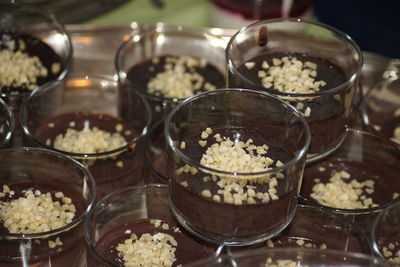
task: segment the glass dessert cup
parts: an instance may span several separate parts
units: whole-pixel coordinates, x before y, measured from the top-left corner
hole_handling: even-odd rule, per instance
[[[338,250],[346,252],[363,253],[373,255],[372,247],[366,235],[355,225],[340,215],[327,211],[323,209],[305,205],[298,205],[295,216],[287,227],[278,235],[264,242],[250,246],[240,247],[227,247],[228,254],[249,249],[264,248],[283,248],[288,247],[311,248],[318,248],[322,250],[329,249]]]
[[[127,187],[111,193],[99,201],[85,222],[85,238],[87,249],[87,266],[119,266],[123,265],[125,258],[119,254],[124,250],[117,250],[119,244],[130,238],[133,232],[137,235],[136,245],[140,246],[143,235],[148,234],[154,235],[157,233],[163,233],[171,236],[176,240],[175,251],[174,250],[175,261],[172,262],[172,266],[176,266],[180,264],[184,264],[206,257],[210,257],[217,256],[220,251],[217,247],[199,240],[179,228],[168,205],[168,185],[149,184],[147,185]],[[145,259],[135,258],[139,255],[132,255],[139,263],[144,264]],[[147,258],[161,259],[160,256],[156,256],[149,254]],[[142,242],[143,248],[147,248]],[[149,262],[146,266],[150,266]]]
[[[228,87],[239,87],[268,92],[287,101],[301,111],[305,116],[309,124],[311,132],[311,142],[307,162],[314,161],[327,155],[339,146],[344,137],[345,130],[350,122],[353,105],[357,100],[354,96],[359,87],[359,79],[363,62],[362,54],[356,43],[347,35],[329,26],[300,19],[272,19],[254,23],[238,31],[230,40],[226,48],[227,76]]]
[[[319,161],[306,165],[304,173],[300,197],[300,201],[307,204],[317,206],[345,216],[356,224],[362,230],[369,233],[376,216],[388,206],[399,202],[400,182],[398,177],[400,162],[400,151],[396,146],[373,134],[353,129],[347,129],[344,141],[339,148],[327,157]]]
[[[400,82],[398,76],[400,72],[400,60],[392,62],[399,66],[390,66],[384,75],[383,79],[379,81],[375,84],[367,91],[363,100],[361,111],[365,130],[378,135],[384,138],[400,147]]]
[[[13,112],[11,110],[5,102],[0,98],[0,148],[8,148],[10,147],[12,142],[11,142],[15,127],[15,121]]]
[[[158,183],[163,184],[168,183],[169,179],[167,176],[167,155],[166,151],[167,145],[165,141],[164,130],[164,121],[159,121],[154,124],[145,138],[143,149],[143,154],[145,166],[145,170],[143,175],[145,183]]]
[[[63,79],[66,75],[71,64],[73,50],[71,40],[69,35],[65,28],[49,10],[26,4],[19,4],[14,1],[3,1],[0,5],[0,15],[1,19],[0,30],[0,53],[5,53],[6,47],[11,50],[19,51],[32,57],[37,56],[46,70],[45,73],[38,74],[33,77],[29,77],[30,73],[26,73],[22,70],[29,69],[25,66],[12,72],[19,73],[19,79],[24,75],[27,80],[20,80],[16,83],[14,78],[12,86],[9,82],[4,83],[0,83],[0,95],[13,111],[17,114],[22,103],[29,95],[32,90],[45,86],[52,82]],[[32,62],[24,56],[19,55],[20,57],[18,62]],[[9,66],[8,70],[18,67],[16,61],[11,61],[9,56],[8,62],[14,62],[16,66]],[[12,46],[10,40],[15,40]],[[3,73],[4,75],[9,76],[9,73]],[[34,68],[30,68],[31,73]],[[35,66],[39,65],[36,61]]]
[[[89,171],[80,163],[62,154],[39,148],[17,148],[0,150],[0,173],[1,183],[0,214],[1,218],[0,243],[0,266],[81,266],[85,259],[85,248],[83,236],[83,221],[89,211],[95,203],[95,183]],[[70,221],[65,221],[61,224],[53,224],[52,222],[60,223],[61,218],[71,212],[75,215]],[[38,202],[41,196],[50,195],[52,200]],[[31,196],[27,198],[27,191],[31,191]],[[75,208],[71,209],[70,202]],[[62,206],[64,211],[59,212]],[[70,207],[64,210],[64,206]]]
[[[168,116],[165,125],[165,134],[168,145],[167,156],[168,164],[167,173],[170,180],[170,204],[175,215],[183,227],[199,237],[210,242],[235,246],[252,244],[268,239],[276,235],[289,224],[295,213],[305,159],[310,139],[308,126],[302,114],[285,102],[269,94],[245,89],[220,89],[200,94],[188,99],[176,107]]]
[[[395,263],[400,263],[400,254],[399,250],[400,240],[400,231],[398,226],[400,221],[400,203],[396,203],[389,206],[382,211],[377,217],[373,225],[371,233],[371,237],[373,248],[376,254],[381,257]]]
[[[98,199],[108,193],[125,186],[138,184],[142,182],[143,161],[140,146],[147,131],[151,120],[151,115],[147,102],[138,94],[132,91],[130,100],[131,106],[121,115],[118,107],[117,82],[103,77],[87,76],[70,78],[64,82],[60,81],[49,86],[39,89],[32,93],[23,106],[20,115],[20,122],[25,134],[24,143],[28,145],[42,147],[56,151],[77,159],[88,166],[96,182]]]
[[[327,249],[322,251],[318,249],[306,248],[275,248],[271,249],[264,249],[248,250],[228,255],[222,255],[211,260],[200,260],[186,266],[191,267],[196,267],[205,266],[209,267],[220,266],[236,266],[240,267],[249,266],[263,266],[268,267],[285,266],[308,267],[333,266],[345,266],[360,267],[364,266],[377,267],[389,267],[394,265],[372,256],[359,253],[353,253]]]
[[[139,92],[146,98],[150,105],[153,115],[153,122],[163,120],[176,104],[193,94],[214,88],[220,88],[225,86],[225,69],[224,50],[227,42],[221,38],[199,30],[180,26],[175,26],[159,23],[147,29],[133,33],[129,39],[121,44],[116,54],[115,65],[119,81],[122,113],[126,105],[130,106],[126,101],[132,90]],[[168,61],[169,57],[192,58],[189,62],[185,62],[180,65]],[[200,67],[195,62],[194,58],[200,60]],[[169,64],[170,70],[168,74],[165,66]],[[198,83],[200,88],[194,89]],[[206,86],[206,82],[212,86]],[[193,68],[192,73],[188,70]],[[202,66],[203,62],[208,64]],[[191,81],[186,77],[191,77]]]

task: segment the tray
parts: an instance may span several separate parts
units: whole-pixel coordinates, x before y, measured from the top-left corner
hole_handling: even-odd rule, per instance
[[[127,39],[132,32],[142,31],[154,25],[149,25],[133,22],[129,25],[107,26],[96,26],[71,24],[66,26],[71,36],[74,50],[74,63],[70,74],[74,76],[95,75],[101,75],[113,77],[115,73],[115,69],[114,58],[117,50],[123,41]],[[363,90],[366,90],[382,78],[384,74],[392,64],[394,60],[379,54],[367,52],[363,52],[364,58],[364,62],[361,82]],[[209,28],[191,28],[194,30],[207,32],[219,36],[227,41],[237,31],[233,29]],[[162,26],[163,22],[155,24]]]

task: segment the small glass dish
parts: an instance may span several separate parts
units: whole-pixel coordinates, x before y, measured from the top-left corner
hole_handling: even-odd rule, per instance
[[[224,53],[226,41],[219,37],[198,29],[187,27],[169,25],[158,23],[140,31],[133,32],[129,39],[122,43],[115,56],[115,66],[119,81],[119,89],[123,108],[128,104],[125,100],[132,90],[139,92],[148,100],[153,114],[153,122],[163,120],[176,104],[188,97],[199,92],[218,88],[225,87],[225,64]]]
[[[371,233],[371,237],[373,248],[376,254],[381,257],[395,263],[400,264],[400,231],[399,227],[400,221],[400,203],[396,203],[391,205],[386,208],[379,214],[374,223],[372,229]]]
[[[7,58],[7,68],[2,68],[1,76],[6,77],[13,77],[13,79],[4,80],[0,85],[0,94],[3,99],[10,107],[17,114],[22,103],[34,89],[43,87],[54,81],[61,80],[66,76],[71,65],[73,51],[71,39],[68,33],[51,11],[33,5],[16,3],[15,1],[2,1],[0,4],[0,53]],[[19,62],[25,62],[24,67],[18,67]],[[11,71],[15,77],[8,72],[5,70]]]
[[[150,111],[146,100],[137,93],[133,91],[127,101],[131,104],[124,114],[119,112],[119,100],[117,92],[117,82],[108,78],[93,76],[71,77],[64,81],[59,81],[48,86],[34,91],[25,102],[20,113],[20,122],[24,132],[24,145],[29,146],[39,146],[59,152],[79,160],[88,166],[96,182],[98,198],[125,186],[138,184],[142,182],[143,161],[140,147],[149,127],[151,119]]]
[[[216,246],[203,242],[181,229],[175,220],[168,204],[168,185],[149,184],[147,185],[127,187],[111,193],[99,201],[85,222],[85,239],[87,247],[87,266],[119,266],[124,265],[125,260],[131,259],[131,264],[137,263],[141,266],[159,266],[156,262],[161,259],[160,255],[166,256],[165,260],[172,264],[167,266],[175,266],[184,265],[198,259],[217,256],[220,251]],[[131,252],[125,250],[123,244],[133,244]],[[155,242],[145,242],[145,236],[149,237],[150,234]],[[170,240],[162,246],[163,234]],[[132,234],[138,238],[131,240]],[[167,252],[163,249],[167,249],[172,249]],[[160,242],[156,241],[158,235]],[[153,265],[149,262],[153,260]]]
[[[81,266],[85,260],[85,247],[83,233],[83,221],[95,203],[95,183],[91,174],[81,163],[62,154],[41,148],[17,148],[0,150],[0,212],[0,220],[1,224],[0,237],[0,266]]]
[[[400,162],[400,150],[393,144],[387,142],[379,136],[359,130],[347,129],[344,141],[337,150],[324,159],[306,165],[300,196],[300,201],[310,205],[315,205],[336,213],[344,215],[367,233],[371,232],[371,227],[376,217],[385,208],[400,201],[400,181],[398,177]]]
[[[338,147],[343,140],[346,128],[351,122],[351,114],[357,100],[355,96],[360,89],[359,83],[363,62],[363,57],[360,49],[350,36],[328,25],[301,19],[287,18],[289,19],[274,19],[259,21],[242,28],[233,35],[226,48],[227,76],[228,87],[243,88],[268,92],[290,103],[305,115],[311,131],[311,142],[306,162],[314,161],[327,155]]]
[[[211,260],[200,260],[186,266],[191,267],[196,267],[205,266],[209,267],[226,266],[236,266],[240,267],[249,266],[255,266],[276,267],[280,266],[307,267],[334,266],[342,266],[363,267],[367,266],[374,267],[388,267],[395,266],[378,258],[360,253],[353,253],[327,249],[322,251],[318,249],[306,248],[275,248],[271,249],[263,249],[249,250],[228,255],[223,255]]]
[[[168,156],[167,175],[170,179],[170,205],[179,222],[189,231],[209,242],[235,246],[241,246],[260,242],[278,234],[289,224],[295,213],[305,160],[310,139],[308,126],[302,114],[282,100],[266,93],[243,89],[232,88],[211,91],[194,96],[181,103],[169,115],[165,123],[165,134],[168,146]]]

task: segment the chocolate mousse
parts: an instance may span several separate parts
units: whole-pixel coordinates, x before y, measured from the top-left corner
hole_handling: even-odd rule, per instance
[[[225,83],[224,75],[214,66],[204,59],[191,56],[183,56],[164,55],[160,56],[156,56],[135,65],[128,71],[127,78],[130,82],[130,86],[136,90],[145,94],[147,97],[153,113],[153,121],[157,121],[163,116],[159,115],[164,108],[170,109],[171,107],[165,107],[163,101],[168,98],[171,106],[174,101],[185,99],[198,93],[223,87]],[[128,90],[121,90],[121,98],[124,99],[129,95]]]
[[[223,238],[252,236],[278,228],[287,223],[294,214],[297,198],[297,185],[290,185],[290,178],[284,172],[275,172],[253,176],[253,174],[267,171],[277,167],[281,167],[293,157],[292,152],[286,149],[284,145],[269,142],[268,135],[254,130],[228,127],[215,129],[207,128],[202,132],[181,142],[180,148],[201,166],[196,168],[182,161],[181,167],[171,171],[176,173],[170,173],[171,181],[171,201],[178,214],[186,221],[201,230]],[[246,175],[234,175],[234,173],[246,173]],[[221,171],[226,173],[219,173],[211,170]]]
[[[106,114],[90,112],[77,112],[59,115],[50,119],[36,129],[31,130],[34,136],[42,145],[47,146],[67,154],[80,160],[86,164],[91,172],[96,182],[98,199],[106,194],[117,189],[130,185],[137,184],[141,178],[142,163],[141,156],[136,150],[136,145],[127,145],[138,136],[138,131],[129,123],[121,119]]]
[[[2,63],[2,67],[0,70],[0,93],[14,95],[23,94],[27,94],[42,85],[57,78],[64,68],[60,57],[50,46],[38,39],[28,34],[12,30],[2,30],[0,33],[0,60]],[[19,103],[7,103],[12,107]]]
[[[180,229],[176,223],[170,221],[147,219],[143,219],[134,222],[118,226],[106,233],[97,243],[95,247],[98,253],[114,264],[125,266],[131,266],[137,264],[149,266],[178,266],[212,255],[215,250],[210,246],[204,244]],[[99,266],[93,255],[88,257],[88,266]]]
[[[0,235],[7,238],[0,238],[0,266],[21,266],[27,263],[30,265],[50,264],[54,266],[79,266],[82,262],[84,253],[83,232],[83,228],[82,223],[77,224],[73,224],[77,217],[81,216],[85,209],[85,202],[82,197],[74,193],[64,186],[60,190],[60,185],[56,185],[48,183],[42,183],[24,182],[26,183],[3,184],[0,194]],[[35,233],[36,237],[28,238],[24,238],[24,234],[28,236]],[[69,224],[71,228],[64,228]],[[44,234],[50,231],[54,231],[52,233]]]
[[[311,143],[309,151],[311,154],[326,150],[341,138],[345,129],[345,125],[349,116],[346,112],[346,105],[351,105],[351,100],[346,95],[350,93],[350,88],[343,90],[340,94],[334,95],[307,97],[303,95],[309,94],[313,95],[336,87],[346,82],[347,80],[345,73],[340,67],[326,59],[302,53],[282,52],[278,52],[258,56],[249,60],[237,69],[243,77],[259,86],[251,89],[263,90],[264,88],[276,91],[281,98],[288,101],[300,111],[301,111],[308,120],[311,132]],[[240,81],[230,76],[230,86],[243,86]],[[289,96],[280,96],[279,93],[287,94]],[[296,97],[296,94],[301,94],[302,96]]]

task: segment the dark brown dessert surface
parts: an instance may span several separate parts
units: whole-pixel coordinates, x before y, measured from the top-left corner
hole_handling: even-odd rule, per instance
[[[142,156],[137,151],[141,150],[136,145],[121,152],[107,156],[97,156],[89,157],[89,161],[85,162],[96,181],[98,198],[108,193],[125,186],[136,184],[141,178],[142,162],[139,158]],[[35,138],[42,143],[52,147],[55,139],[58,135],[66,133],[67,129],[71,128],[80,131],[87,127],[91,129],[95,127],[99,129],[112,134],[118,132],[116,128],[120,127],[120,134],[125,140],[128,143],[138,136],[138,131],[127,122],[121,119],[106,114],[90,112],[76,112],[63,114],[52,118],[32,131]]]
[[[339,158],[331,158],[331,159],[309,165],[305,169],[301,191],[301,195],[311,201],[315,201],[311,196],[315,183],[314,179],[319,178],[321,183],[328,183],[333,173],[340,171],[345,171],[351,175],[351,178],[342,180],[347,183],[354,179],[361,183],[362,181],[371,180],[374,182],[373,192],[369,193],[364,192],[367,196],[371,198],[375,204],[382,205],[392,201],[394,196],[400,192],[400,185],[397,180],[397,176],[388,169],[385,169],[384,166],[372,166],[369,164],[356,161]]]
[[[170,65],[173,69],[175,65],[170,63],[170,58],[176,59],[183,58],[179,56],[167,55],[162,55],[146,60],[135,65],[128,71],[127,75],[127,79],[132,82],[132,86],[136,89],[143,92],[147,92],[148,88],[149,82],[161,73],[165,71],[166,65]],[[184,73],[197,74],[204,78],[199,88],[195,90],[194,94],[201,92],[207,91],[207,83],[212,85],[216,88],[222,88],[225,82],[224,76],[216,67],[211,64],[207,62],[204,66],[197,66],[189,67],[186,65],[184,65]],[[192,57],[196,60],[202,60],[198,58]],[[155,95],[164,96],[161,94],[157,94]]]
[[[173,264],[173,266],[177,266],[181,264],[186,264],[213,254],[215,249],[208,245],[203,244],[185,232],[181,231],[177,224],[171,221],[164,221],[156,220],[160,223],[157,227],[155,224],[155,220],[144,219],[119,226],[109,231],[99,240],[95,246],[98,252],[110,261],[123,266],[124,261],[117,249],[118,244],[123,243],[127,239],[129,239],[132,233],[136,234],[138,240],[144,234],[154,235],[158,233],[163,233],[172,236],[177,242],[175,253],[176,260]],[[169,225],[167,230],[162,227],[165,224]]]
[[[204,176],[212,174],[206,171],[194,174],[189,172],[180,175],[170,174],[176,178],[171,180],[171,199],[176,208],[186,220],[195,226],[206,231],[226,236],[236,235],[241,236],[252,235],[278,227],[293,214],[296,203],[297,184],[290,185],[289,178],[283,180],[279,179],[275,188],[278,199],[270,199],[264,202],[260,199],[254,198],[251,203],[243,202],[234,204],[226,201],[225,197],[218,192],[222,189],[217,183],[220,178],[204,180]],[[216,133],[237,142],[247,142],[250,138],[255,146],[269,145],[267,156],[284,164],[292,158],[293,154],[284,147],[270,142],[267,134],[252,130],[229,127],[214,129],[208,138],[201,139],[199,135],[190,137],[190,139],[185,140],[186,146],[184,153],[191,156],[194,162],[200,162],[208,147],[216,143],[214,137]],[[256,192],[268,192],[272,185],[263,182],[251,181],[251,177],[246,177],[250,180],[244,182]],[[220,195],[220,201],[203,195],[204,190],[208,191],[212,197]],[[199,140],[207,141],[207,146],[201,147]],[[244,194],[250,191],[249,187],[243,186]],[[240,178],[232,178],[235,182],[240,183]]]
[[[0,52],[5,49],[10,49],[9,46],[10,42],[14,42],[15,48],[10,50],[21,51],[28,54],[29,56],[34,57],[35,56],[39,58],[42,64],[47,70],[47,74],[45,77],[39,76],[35,84],[39,86],[44,84],[57,78],[64,67],[61,60],[60,56],[48,45],[40,40],[28,34],[12,30],[2,30],[0,33]],[[18,93],[27,93],[32,91],[32,89],[29,89],[26,84],[21,86],[0,86],[0,92],[5,93],[9,93],[13,92]],[[52,67],[54,63],[59,64],[59,71],[52,71]],[[25,42],[22,46],[20,41]]]
[[[40,238],[24,239],[20,238],[10,239],[0,239],[0,266],[22,266],[24,257],[29,264],[38,265],[47,263],[50,261],[52,265],[61,266],[74,266],[81,263],[82,257],[84,252],[83,233],[83,225],[81,221],[78,224],[62,232],[48,236],[44,236]],[[65,197],[69,197],[76,209],[75,215],[74,219],[80,216],[86,210],[85,201],[82,196],[77,194],[65,185],[62,186],[49,183],[37,182],[23,182],[21,183],[10,184],[6,185],[15,193],[11,196],[8,194],[0,198],[0,201],[8,202],[23,197],[28,190],[34,191],[38,190],[43,194],[50,193],[52,197],[53,201],[60,200],[55,197],[57,192],[62,192]],[[1,221],[0,232],[1,235],[7,235],[9,231]],[[24,253],[21,247],[24,242],[27,249],[30,245],[29,253]],[[50,243],[54,243],[57,239],[61,240],[62,244],[58,244],[54,247],[50,247]],[[28,216],[34,216],[38,214],[28,214]]]

